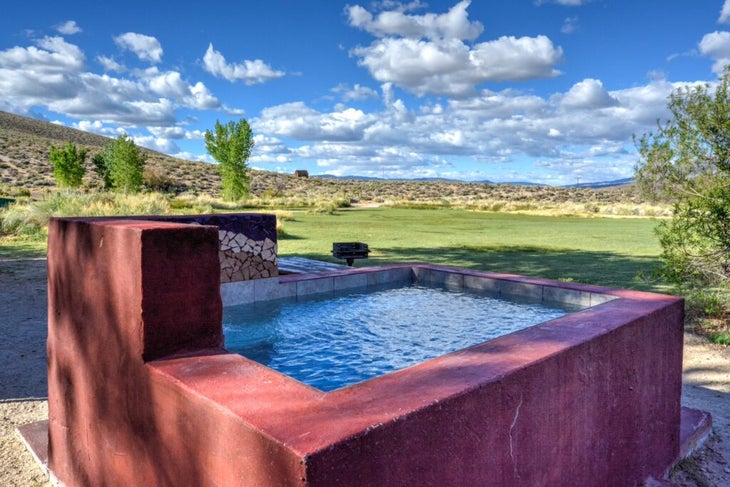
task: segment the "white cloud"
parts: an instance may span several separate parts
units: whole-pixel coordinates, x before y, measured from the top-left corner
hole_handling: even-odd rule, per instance
[[[216,97],[212,95],[208,89],[202,82],[198,82],[194,85],[190,85],[188,82],[183,80],[179,72],[173,71],[167,71],[158,74],[156,71],[148,81],[150,90],[154,94],[164,97],[177,100],[181,105],[202,110],[209,109],[216,109],[221,106],[220,102]]]
[[[37,46],[15,47],[0,52],[0,90],[3,94],[3,109],[25,114],[34,107],[41,107],[83,120],[94,119],[106,123],[115,123],[123,125],[166,125],[175,123],[175,110],[181,106],[196,109],[217,109],[222,107],[219,101],[201,81],[191,85],[181,78],[180,73],[172,71],[162,72],[155,68],[135,72],[128,78],[84,72],[85,55],[77,46],[68,43],[60,37],[46,37],[37,41]],[[123,69],[110,58],[100,57],[96,59],[107,68]]]
[[[44,37],[36,42],[37,46],[22,47],[16,46],[0,52],[0,93],[2,93],[2,106],[4,110],[22,113],[28,112],[35,106],[42,106],[50,102],[74,96],[79,88],[78,76],[85,66],[85,56],[77,46],[68,43],[59,37]]]
[[[83,30],[78,26],[76,22],[72,20],[68,20],[57,26],[56,29],[59,33],[66,35],[73,35],[78,33]]]
[[[568,17],[564,19],[563,24],[560,31],[564,34],[572,34],[578,30],[578,24],[579,18],[576,16],[572,17]]]
[[[586,4],[592,0],[535,0],[535,4],[539,6],[544,4],[553,3],[565,6],[580,6]]]
[[[715,31],[704,36],[698,45],[701,53],[714,59],[713,72],[720,74],[726,65],[730,64],[730,32],[724,31]]]
[[[251,157],[251,162],[258,164],[286,164],[291,163],[294,159],[296,150],[290,148],[280,139],[276,137],[267,136],[260,134],[254,135],[255,150]]]
[[[342,106],[330,111],[316,110],[301,102],[271,107],[252,121],[255,133],[275,140],[267,150],[260,153],[258,161],[264,164],[279,164],[283,161],[311,160],[328,173],[382,176],[444,174],[456,170],[455,161],[467,159],[484,163],[510,163],[528,158],[539,162],[539,167],[512,180],[532,180],[560,184],[574,183],[577,176],[608,180],[631,176],[636,159],[631,140],[632,134],[640,134],[654,130],[657,119],[666,119],[669,114],[666,108],[668,95],[681,85],[657,78],[645,85],[628,89],[608,91],[600,80],[588,79],[576,84],[567,91],[546,98],[513,90],[497,92],[485,90],[471,97],[450,100],[447,105],[435,104],[429,100],[410,110],[402,100],[396,98],[392,85],[383,85],[384,108],[381,112],[364,113]],[[553,172],[545,177],[545,169]],[[282,145],[282,138],[290,141]],[[479,178],[490,178],[482,173]]]
[[[601,81],[594,79],[587,79],[575,84],[562,98],[561,102],[563,106],[571,108],[586,109],[599,109],[618,105],[619,101],[613,97],[605,90]]]
[[[142,135],[133,135],[132,138],[137,145],[153,150],[169,154],[174,153],[178,153],[180,150],[174,141],[162,137],[158,137]]]
[[[41,73],[64,72],[76,72],[82,70],[85,64],[85,56],[78,46],[68,43],[62,37],[44,37],[36,42],[38,48],[33,46],[27,47],[14,47],[0,52],[0,68],[37,74]]]
[[[186,151],[169,154],[173,157],[184,160],[202,162],[206,162],[210,163],[215,162],[206,154],[194,154],[190,152]]]
[[[108,71],[122,73],[126,71],[126,68],[120,64],[111,57],[104,56],[99,54],[96,59],[98,63],[102,66],[105,71]]]
[[[360,101],[373,98],[377,99],[379,96],[378,92],[374,89],[357,84],[351,87],[348,85],[343,83],[330,90],[334,93],[339,95],[343,101]]]
[[[420,38],[439,39],[444,38],[451,39],[472,40],[477,38],[483,31],[483,26],[479,21],[469,22],[467,10],[471,0],[463,0],[455,5],[445,14],[408,15],[399,10],[394,10],[382,12],[375,17],[364,8],[358,5],[346,7],[349,25],[363,30],[377,37],[398,36],[416,39]]]
[[[294,102],[264,109],[256,122],[256,129],[273,136],[286,137],[302,140],[337,141],[353,141],[362,139],[365,129],[372,123],[373,119],[360,110],[348,108],[324,114],[308,107],[302,102]]]
[[[476,86],[484,82],[513,81],[557,76],[560,72],[554,67],[563,60],[562,49],[553,45],[549,38],[544,36],[515,38],[505,36],[498,39],[469,46],[457,39],[430,41],[407,39],[385,38],[376,41],[368,47],[358,47],[351,52],[359,58],[359,64],[367,68],[376,81],[393,83],[419,95],[434,94],[461,96],[473,93]]]
[[[232,82],[239,80],[249,85],[262,83],[285,76],[284,72],[275,70],[261,60],[245,60],[241,63],[228,63],[222,53],[214,49],[211,42],[203,58],[203,66],[205,70],[217,77],[220,77]]]
[[[469,45],[463,40],[475,40],[484,29],[480,22],[469,22],[467,11],[470,1],[465,0],[458,3],[445,14],[410,15],[399,9],[382,12],[376,16],[359,5],[347,7],[349,24],[377,37],[369,46],[358,46],[349,53],[358,59],[358,64],[368,69],[372,78],[381,83],[390,83],[404,88],[420,96],[431,94],[453,96],[465,96],[473,94],[479,84],[487,82],[517,81],[557,76],[561,73],[554,67],[563,61],[562,48],[554,46],[547,36],[525,37],[503,36],[497,39]]]
[[[146,128],[154,137],[162,139],[187,140],[202,140],[204,137],[204,132],[200,130],[188,130],[182,126],[178,125],[173,126],[147,126]]]
[[[541,116],[542,112],[548,108],[548,103],[543,99],[534,95],[527,95],[511,90],[506,90],[498,93],[487,90],[483,90],[479,95],[466,99],[449,101],[449,107],[454,111],[465,117],[474,118],[509,119],[518,116]]]
[[[123,134],[124,130],[117,127],[113,127],[107,126],[98,120],[90,121],[92,120],[81,120],[78,122],[71,125],[75,128],[87,132],[93,133],[104,136],[113,138]]]
[[[163,50],[158,40],[154,37],[132,32],[127,32],[114,38],[115,43],[121,48],[133,52],[140,60],[152,63],[158,63],[162,61]]]
[[[722,7],[719,19],[718,18],[718,23],[729,23],[730,19],[730,0],[725,0],[725,1]]]

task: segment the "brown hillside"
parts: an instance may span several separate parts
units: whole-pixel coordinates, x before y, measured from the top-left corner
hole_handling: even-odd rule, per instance
[[[601,190],[450,182],[392,181],[366,181],[317,178],[298,178],[291,175],[255,170],[250,172],[253,196],[275,196],[305,198],[329,198],[340,196],[364,202],[475,202],[489,200],[525,202],[538,200],[553,203],[569,202],[582,203],[637,203],[642,200],[630,186],[611,188]],[[78,130],[0,111],[0,191],[11,192],[20,189],[35,191],[55,185],[48,157],[51,146],[59,147],[69,141],[88,150],[90,155],[100,152],[110,139]],[[148,156],[146,180],[149,186],[177,193],[187,192],[217,196],[220,183],[217,167],[212,164],[176,159],[154,151],[144,149]],[[97,187],[101,183],[92,168],[89,156],[87,164],[86,186]]]

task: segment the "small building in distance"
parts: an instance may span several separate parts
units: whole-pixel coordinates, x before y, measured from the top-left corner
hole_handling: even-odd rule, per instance
[[[308,171],[306,170],[295,170],[294,175],[295,177],[308,178],[309,176]]]

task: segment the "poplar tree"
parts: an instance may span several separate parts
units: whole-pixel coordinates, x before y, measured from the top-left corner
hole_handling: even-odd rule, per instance
[[[214,131],[206,130],[205,135],[205,142],[207,151],[213,159],[217,161],[222,185],[221,192],[224,200],[235,201],[245,198],[249,195],[249,179],[247,162],[254,145],[251,129],[247,121],[242,118],[235,124],[232,120],[225,125],[216,120]]]
[[[144,167],[146,163],[146,157],[135,144],[133,140],[126,135],[122,135],[107,144],[103,153],[94,157],[93,161],[98,173],[102,177],[105,187],[109,187],[114,190],[129,193],[137,193],[142,187]]]

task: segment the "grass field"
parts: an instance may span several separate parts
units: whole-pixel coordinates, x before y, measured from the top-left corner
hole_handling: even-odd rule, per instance
[[[667,291],[667,287],[640,277],[650,276],[659,264],[660,247],[653,232],[655,221],[646,219],[555,217],[499,213],[474,212],[451,209],[422,210],[374,208],[345,210],[332,214],[294,213],[294,221],[285,221],[284,228],[286,235],[280,237],[279,246],[280,256],[295,255],[335,262],[330,253],[332,241],[364,241],[372,248],[369,261],[358,261],[355,265],[369,265],[390,262],[427,262],[618,287],[662,291]]]
[[[283,225],[285,234],[279,237],[279,252],[281,256],[298,256],[337,262],[330,254],[333,241],[362,241],[370,244],[371,254],[369,261],[357,261],[356,266],[398,262],[425,262],[618,287],[668,292],[669,287],[648,279],[659,264],[660,247],[653,231],[656,221],[644,218],[587,218],[564,216],[538,216],[508,213],[476,212],[450,208],[430,209],[369,208],[342,210],[332,213],[286,212],[291,216]],[[45,242],[39,239],[6,236],[0,239],[0,258],[23,258],[42,257],[45,252]]]

